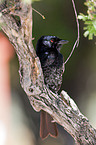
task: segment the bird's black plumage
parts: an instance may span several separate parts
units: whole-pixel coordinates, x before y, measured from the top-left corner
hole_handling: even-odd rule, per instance
[[[42,70],[43,70],[45,85],[46,83],[47,87],[55,93],[57,93],[60,88],[62,81],[62,75],[64,72],[64,63],[63,56],[60,52],[60,49],[63,44],[69,42],[65,40],[63,40],[55,36],[43,36],[38,40],[37,44],[36,49],[37,56],[39,57],[41,64]],[[41,135],[42,139],[43,138],[47,136],[47,132],[46,135]],[[48,134],[52,134],[51,133],[49,133],[53,131],[49,131]],[[47,116],[45,115],[42,116],[46,116],[44,117],[42,118],[45,118]],[[55,132],[57,130],[55,126],[54,129],[55,127]],[[54,135],[52,136],[57,136],[57,135],[58,134],[56,133],[56,135]],[[44,123],[41,125],[44,126],[44,124]],[[43,127],[44,129],[43,130],[45,130],[45,128]],[[44,121],[48,122],[46,120]],[[56,124],[53,125],[56,126]],[[51,121],[50,122],[52,125]],[[47,127],[47,122],[46,124]],[[42,113],[44,114],[44,112]],[[42,127],[41,128],[42,131]]]
[[[59,39],[58,37],[54,36],[43,36],[38,40],[37,44],[36,51],[38,57],[39,57],[41,64],[42,69],[43,71],[45,83],[49,89],[56,93],[60,88],[60,86],[62,82],[62,75],[64,71],[63,55],[60,53],[60,49],[62,45],[63,44],[67,42],[66,40]]]

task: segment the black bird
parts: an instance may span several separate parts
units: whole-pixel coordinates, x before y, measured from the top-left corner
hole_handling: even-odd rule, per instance
[[[47,87],[55,93],[57,93],[59,91],[62,81],[62,76],[64,72],[64,63],[63,56],[60,52],[60,49],[62,45],[68,42],[67,40],[63,40],[55,36],[43,36],[38,40],[37,44],[36,49],[37,56],[39,57],[41,64],[41,65],[43,72],[44,77],[44,81]],[[42,110],[41,112],[40,119],[40,137],[43,139],[50,135],[53,137],[57,137],[58,133],[57,127],[56,123],[53,123],[52,120],[53,120],[51,116],[47,113]]]

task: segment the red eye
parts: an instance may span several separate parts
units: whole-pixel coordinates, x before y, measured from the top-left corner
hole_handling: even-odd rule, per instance
[[[51,40],[52,43],[55,41]]]

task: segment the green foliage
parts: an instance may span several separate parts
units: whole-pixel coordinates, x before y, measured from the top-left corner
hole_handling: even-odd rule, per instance
[[[90,1],[85,2],[84,4],[88,7],[87,14],[88,15],[85,15],[81,13],[80,14],[78,17],[78,19],[83,20],[85,25],[84,30],[85,30],[84,35],[84,37],[87,37],[88,35],[88,39],[91,40],[93,39],[93,36],[96,36],[96,2],[94,1],[88,0]]]

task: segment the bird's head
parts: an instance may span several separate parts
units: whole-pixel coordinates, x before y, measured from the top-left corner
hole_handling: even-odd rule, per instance
[[[56,48],[59,52],[61,47],[64,43],[65,44],[69,42],[67,40],[63,40],[55,36],[43,36],[38,40],[36,49],[37,53],[37,54],[41,52],[48,51],[48,50],[51,51],[52,50],[53,52]]]

